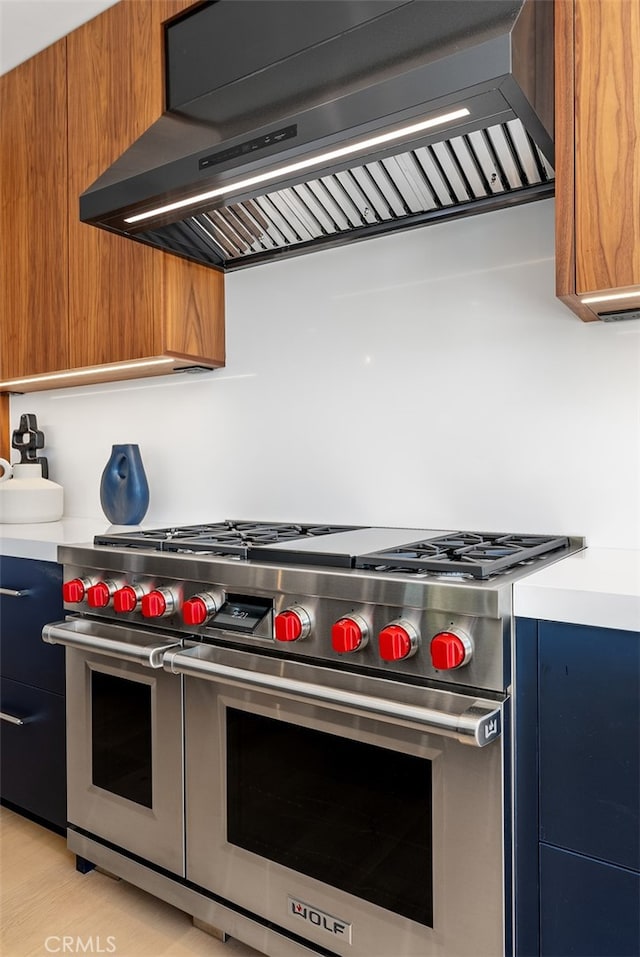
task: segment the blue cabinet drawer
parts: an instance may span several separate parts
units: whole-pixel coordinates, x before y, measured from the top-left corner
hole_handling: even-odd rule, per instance
[[[575,625],[539,622],[539,711],[540,841],[635,870],[640,870],[640,634]]]
[[[2,799],[60,828],[66,827],[66,758],[65,735],[65,697],[3,678],[0,682],[0,707],[3,717],[0,721],[0,787]]]
[[[43,624],[64,618],[64,612],[61,595],[62,568],[56,563],[0,556],[0,587],[12,592],[27,592],[21,596],[0,594],[0,665],[3,677],[59,694],[64,694],[64,648],[42,643],[41,634]]]
[[[540,848],[540,957],[637,957],[640,952],[640,874],[542,844]]]

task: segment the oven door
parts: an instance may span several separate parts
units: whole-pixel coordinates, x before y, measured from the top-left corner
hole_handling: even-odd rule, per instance
[[[43,640],[66,645],[67,756],[68,824],[184,877],[183,729],[182,722],[182,681],[162,670],[162,654],[177,642],[161,635],[95,621],[79,619],[44,626]]]
[[[326,952],[362,957],[495,956],[504,953],[502,704],[449,693],[208,646],[166,653],[164,666],[185,675],[187,822],[187,878],[279,927],[283,934],[323,947]]]

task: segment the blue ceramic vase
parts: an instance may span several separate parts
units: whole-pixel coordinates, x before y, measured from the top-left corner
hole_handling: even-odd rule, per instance
[[[137,444],[113,445],[111,455],[103,471],[100,486],[100,500],[103,511],[112,524],[123,525],[136,525],[141,522],[148,508],[149,502],[149,488],[139,448]]]

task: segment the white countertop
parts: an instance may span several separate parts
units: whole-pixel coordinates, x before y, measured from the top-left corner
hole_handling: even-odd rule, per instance
[[[640,632],[640,550],[588,548],[532,574],[514,585],[514,612],[516,616],[597,626]]]
[[[111,526],[107,519],[64,518],[57,522],[30,524],[0,524],[0,555],[48,561],[57,561],[57,545],[91,543],[94,536],[107,530],[118,531],[126,530],[121,526]]]

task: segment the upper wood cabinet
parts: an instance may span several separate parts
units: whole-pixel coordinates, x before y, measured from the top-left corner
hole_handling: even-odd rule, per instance
[[[557,294],[582,320],[589,321],[624,310],[640,310],[640,55],[640,2],[636,0],[556,0],[556,232]],[[598,302],[584,302],[594,297]]]
[[[4,379],[45,372],[67,366],[67,317],[68,302],[66,42],[62,39],[0,78],[0,234],[2,238],[2,253],[0,257],[0,378]]]
[[[224,364],[224,274],[79,222],[79,196],[118,156],[160,116],[164,107],[163,23],[192,5],[192,0],[123,0],[2,79],[2,150],[0,154],[3,176],[2,235],[12,237],[11,265],[3,295],[2,354],[0,361],[0,388],[22,391],[158,374],[193,365],[220,366]],[[10,385],[7,380],[64,371],[65,377]],[[11,172],[11,195],[5,199],[5,165]],[[5,330],[4,317],[10,313],[13,318]]]

